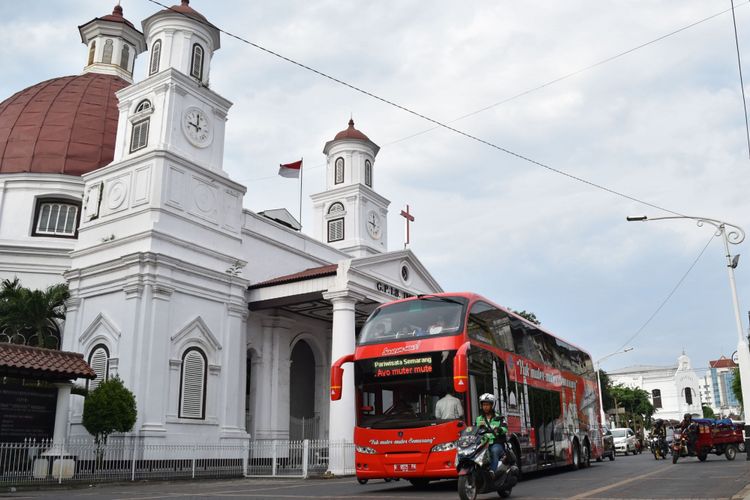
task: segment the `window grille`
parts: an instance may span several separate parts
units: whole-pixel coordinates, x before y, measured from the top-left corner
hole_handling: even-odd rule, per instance
[[[105,43],[102,60],[103,63],[107,64],[111,64],[112,59],[113,47],[113,41],[109,38]]]
[[[345,211],[343,204],[339,202],[335,202],[329,207],[328,214],[334,214]]]
[[[149,118],[135,123],[133,125],[131,137],[131,142],[130,151],[131,153],[146,147],[148,142]]]
[[[206,359],[202,351],[196,348],[190,348],[183,354],[180,395],[180,418],[204,419],[206,380]]]
[[[90,65],[94,63],[95,51],[96,47],[96,43],[94,40],[91,44],[89,51],[88,63],[86,64]]]
[[[365,164],[365,182],[366,186],[371,187],[372,187],[372,166],[370,161],[366,159]]]
[[[160,61],[161,43],[160,39],[154,42],[152,48],[151,59],[149,69],[149,75],[153,75],[159,71]]]
[[[120,63],[121,68],[122,68],[127,71],[128,71],[129,65],[129,48],[127,45],[123,45],[121,52]]]
[[[77,226],[79,207],[77,204],[56,201],[54,202],[41,202],[37,210],[37,216],[34,234],[46,236],[75,236]]]
[[[662,401],[661,392],[659,389],[655,389],[653,390],[652,391],[652,403],[655,409],[663,408],[662,407]]]
[[[191,66],[191,76],[197,79],[202,79],[203,59],[204,54],[203,49],[200,45],[194,43],[193,48]]]
[[[96,374],[96,378],[87,382],[87,387],[89,391],[93,391],[95,389],[104,381],[108,380],[108,364],[109,354],[107,348],[103,345],[97,345],[92,351],[89,357],[89,364]]]
[[[328,242],[340,241],[344,239],[344,218],[338,218],[328,221]]]
[[[344,183],[344,159],[340,157],[335,160],[335,173],[334,171],[335,181],[334,179],[335,184]]]

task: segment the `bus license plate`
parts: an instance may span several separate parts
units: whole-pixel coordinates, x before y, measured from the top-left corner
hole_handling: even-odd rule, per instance
[[[395,471],[399,472],[403,472],[416,471],[416,464],[394,464],[393,466]]]

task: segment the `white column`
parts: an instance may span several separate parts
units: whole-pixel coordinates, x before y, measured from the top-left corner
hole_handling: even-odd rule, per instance
[[[229,303],[227,307],[227,329],[224,339],[227,347],[222,354],[224,358],[221,378],[224,382],[222,386],[222,401],[220,418],[222,437],[246,438],[246,434],[243,430],[245,426],[245,412],[247,353],[247,333],[246,328],[247,308],[245,304]]]
[[[62,382],[53,384],[58,388],[57,397],[55,419],[53,438],[53,446],[42,454],[44,455],[66,455],[65,444],[67,437],[70,401],[72,382]]]
[[[332,444],[329,456],[329,471],[334,474],[343,474],[346,463],[353,463],[353,456],[349,461],[340,444],[353,442],[353,432],[355,424],[355,401],[354,370],[352,364],[347,364],[344,368],[341,397],[340,401],[331,401],[329,411],[329,438]],[[331,347],[331,362],[333,363],[344,355],[353,354],[355,349],[355,306],[358,299],[363,297],[347,291],[331,292],[324,294],[324,298],[330,301],[333,306],[332,338]]]
[[[289,367],[288,363],[289,321],[284,318],[276,317],[270,317],[262,320],[261,344],[256,396],[253,410],[255,422],[256,435],[253,439],[288,439],[288,393]],[[283,428],[283,418],[279,415],[285,409],[287,414],[286,419],[287,425]],[[257,377],[254,371],[253,378]]]

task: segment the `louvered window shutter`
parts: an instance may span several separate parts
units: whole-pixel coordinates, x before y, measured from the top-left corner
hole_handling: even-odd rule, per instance
[[[188,351],[183,357],[181,386],[180,417],[185,418],[204,419],[205,378],[206,366],[205,360],[200,351],[194,349]]]
[[[97,375],[95,379],[89,381],[88,387],[90,391],[96,389],[100,383],[107,379],[108,352],[102,345],[95,348],[90,357],[89,363],[91,367]]]

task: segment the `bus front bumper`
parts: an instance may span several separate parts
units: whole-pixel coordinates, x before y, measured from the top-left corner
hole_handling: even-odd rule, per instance
[[[355,453],[356,477],[364,479],[395,478],[432,478],[436,479],[457,477],[455,465],[456,450],[448,450],[450,451],[423,453],[397,453],[371,454]]]

